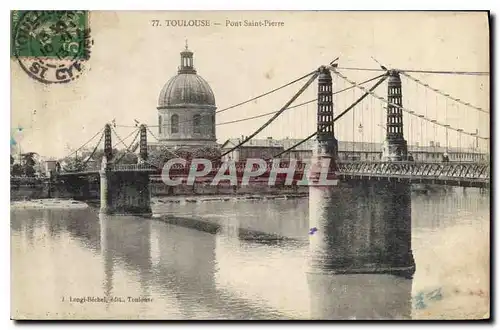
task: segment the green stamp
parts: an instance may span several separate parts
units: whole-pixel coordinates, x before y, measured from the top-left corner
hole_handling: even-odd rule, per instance
[[[11,56],[17,59],[24,71],[31,77],[43,83],[63,83],[72,81],[79,77],[83,71],[84,66],[90,57],[90,49],[93,43],[91,38],[87,11],[11,11],[11,29],[12,33],[11,44]]]

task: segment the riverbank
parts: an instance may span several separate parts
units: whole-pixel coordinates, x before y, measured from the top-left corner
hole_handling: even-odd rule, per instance
[[[239,190],[235,192],[231,191],[221,191],[217,193],[199,191],[194,192],[186,190],[187,191],[171,194],[158,194],[151,191],[151,199],[152,203],[193,203],[218,201],[259,200],[288,199],[304,198],[309,196],[308,189],[303,189],[300,191],[273,190],[256,192]],[[49,194],[44,193],[36,187],[24,187],[22,191],[19,190],[13,191],[11,187],[11,194],[10,198],[11,202],[16,201],[22,201],[45,200],[52,199],[45,197]],[[449,191],[452,191],[458,187],[440,185],[414,184],[412,187],[412,193],[419,194],[445,193]],[[63,200],[84,200],[90,204],[99,204],[99,194],[97,193],[85,199],[81,198],[72,198],[69,196],[53,196]]]
[[[266,194],[258,195],[254,194],[242,195],[199,195],[177,196],[170,196],[152,197],[151,202],[152,204],[179,203],[199,203],[203,202],[226,201],[251,200],[266,200],[285,199],[289,199],[304,198],[308,196],[308,193],[290,193],[286,194]]]
[[[59,199],[33,199],[31,200],[11,201],[11,209],[84,209],[90,206],[86,203],[82,202],[73,200]]]

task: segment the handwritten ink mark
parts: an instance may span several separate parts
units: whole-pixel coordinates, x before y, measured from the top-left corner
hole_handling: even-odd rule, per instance
[[[443,295],[441,287],[428,292],[420,291],[413,298],[414,302],[414,307],[417,309],[424,309],[428,307],[428,303],[432,301],[438,301],[443,299]]]
[[[426,295],[429,300],[438,301],[443,299],[443,295],[441,291],[441,288],[437,289],[436,289],[430,292]]]
[[[427,307],[427,306],[424,301],[424,294],[422,291],[418,293],[414,298],[416,302],[415,303],[415,308],[418,309],[423,309]]]
[[[312,227],[309,232],[310,235],[312,235],[317,231],[319,230],[315,227]]]

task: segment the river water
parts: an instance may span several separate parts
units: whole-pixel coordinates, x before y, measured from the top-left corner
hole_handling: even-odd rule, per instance
[[[234,200],[191,203],[168,203],[164,200],[155,200],[153,206],[154,218],[148,219],[130,216],[103,216],[94,208],[79,210],[11,210],[11,242],[12,314],[15,318],[98,319],[283,319],[474,318],[486,317],[489,312],[489,238],[490,216],[489,194],[473,188],[452,188],[427,194],[412,194],[412,248],[417,268],[413,280],[402,280],[392,275],[342,275],[312,274],[308,271],[309,231],[307,198],[271,200]],[[191,221],[192,217],[206,222]]]

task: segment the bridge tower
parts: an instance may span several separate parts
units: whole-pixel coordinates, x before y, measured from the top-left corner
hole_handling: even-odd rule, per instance
[[[318,76],[318,95],[317,102],[318,106],[317,113],[317,153],[323,157],[332,157],[336,159],[338,155],[338,143],[334,133],[333,114],[334,116],[333,110],[332,77],[329,69],[325,67],[320,67],[320,73]]]
[[[149,180],[149,173],[141,170],[140,164],[136,165],[129,165],[122,167],[113,163],[111,132],[110,124],[106,124],[104,132],[105,136],[104,141],[104,155],[100,171],[100,212],[104,214],[127,215],[151,215]],[[146,127],[141,124],[140,139],[140,153],[139,162],[142,163],[147,157]]]
[[[407,142],[404,138],[403,129],[403,113],[402,109],[394,105],[402,106],[402,86],[400,76],[398,70],[389,70],[388,87],[388,93],[387,95],[389,103],[387,108],[386,138],[383,144],[382,151],[382,161],[400,161],[407,160],[408,149],[407,146]]]
[[[142,164],[146,161],[148,157],[147,146],[147,129],[145,125],[141,123],[140,128],[140,135],[139,150],[138,164]]]
[[[104,133],[104,154],[106,158],[106,163],[110,163],[112,160],[113,155],[112,152],[112,143],[111,132],[111,128],[110,124],[106,124],[105,126]]]
[[[309,281],[312,288],[317,287],[317,274],[329,276],[329,286],[323,289],[331,290],[319,301],[313,302],[325,306],[337,306],[334,312],[327,307],[318,309],[318,317],[324,317],[329,313],[341,315],[352,313],[356,315],[356,306],[369,306],[368,301],[376,305],[382,303],[381,292],[374,283],[392,283],[396,286],[404,286],[396,295],[383,297],[389,305],[396,302],[405,308],[392,312],[406,316],[411,309],[411,290],[408,290],[415,267],[411,247],[411,203],[408,185],[400,186],[395,183],[341,178],[337,181],[337,185],[319,186],[311,183],[309,187],[309,216],[310,236]],[[318,125],[317,146],[313,154],[312,163],[325,165],[326,159],[338,164],[337,150],[333,127],[332,81],[328,73],[321,69],[318,84]],[[339,294],[344,302],[349,300],[349,307],[339,305]],[[359,293],[360,286],[367,292]],[[353,284],[346,287],[347,283]]]

